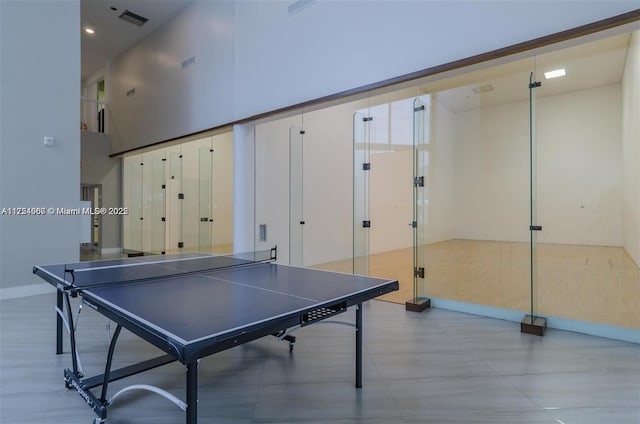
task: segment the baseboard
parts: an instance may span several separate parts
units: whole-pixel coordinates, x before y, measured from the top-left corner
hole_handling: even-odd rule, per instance
[[[104,255],[113,254],[118,254],[123,252],[123,249],[121,248],[103,248],[99,251]]]
[[[547,319],[547,328],[551,328],[613,339],[640,344],[640,330],[636,330],[628,328],[600,324],[545,315]],[[450,310],[520,323],[526,313],[524,312],[455,301],[445,299],[431,298],[431,307]]]
[[[36,295],[46,294],[50,294],[55,292],[55,288],[52,286],[43,282],[43,284],[36,284],[13,287],[5,288],[0,288],[0,300],[18,298]]]

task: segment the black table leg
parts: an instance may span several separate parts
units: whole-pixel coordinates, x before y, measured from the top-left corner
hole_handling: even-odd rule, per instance
[[[356,306],[356,388],[362,388],[362,305],[361,303]]]
[[[197,424],[197,406],[198,400],[197,391],[198,389],[197,384],[198,362],[194,361],[187,364],[186,399],[187,406],[186,415],[186,424]]]

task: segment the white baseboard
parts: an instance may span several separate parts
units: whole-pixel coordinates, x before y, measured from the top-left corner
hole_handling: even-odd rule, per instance
[[[106,254],[117,254],[122,253],[123,249],[121,248],[102,248],[101,250],[101,254],[105,255]]]
[[[55,293],[56,289],[52,286],[48,284],[45,283],[41,284],[36,284],[13,287],[5,288],[0,288],[0,300],[24,297],[28,296],[44,294],[48,294]]]

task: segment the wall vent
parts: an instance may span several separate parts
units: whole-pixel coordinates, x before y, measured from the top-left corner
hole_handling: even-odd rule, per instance
[[[184,69],[190,65],[195,64],[196,62],[196,57],[194,56],[182,62],[181,66],[183,70]]]
[[[128,10],[126,10],[121,14],[120,13],[119,18],[125,21],[135,25],[137,26],[141,26],[147,22],[148,18],[143,17]]]
[[[317,0],[298,0],[288,6],[288,14],[291,15],[296,13],[305,8],[310,6],[315,3],[316,3]]]

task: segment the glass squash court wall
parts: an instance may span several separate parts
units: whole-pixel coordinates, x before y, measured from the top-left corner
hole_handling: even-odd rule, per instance
[[[625,171],[639,165],[625,158],[627,146],[640,146],[640,137],[631,138],[622,131],[630,122],[630,107],[638,101],[639,92],[633,89],[633,81],[639,78],[632,70],[634,53],[630,33],[590,43],[582,48],[567,49],[566,56],[576,54],[572,61],[558,62],[563,51],[537,56],[534,61],[534,80],[541,84],[533,89],[532,102],[533,155],[532,170],[532,226],[539,231],[532,231],[533,258],[532,297],[530,307],[535,315],[559,317],[580,323],[594,323],[626,329],[640,329],[640,274],[638,266],[625,242],[625,234],[637,227],[640,214],[632,212],[625,186],[633,181],[625,180]],[[559,86],[572,84],[585,73],[586,68],[597,69],[588,85],[579,90],[553,91]],[[566,75],[547,79],[545,72],[563,68]],[[602,74],[608,68],[606,83]]]
[[[233,147],[231,134],[222,134],[124,157],[123,204],[131,212],[123,217],[124,245],[125,252],[139,254],[173,253],[186,251],[231,252],[233,236]]]
[[[420,311],[430,306],[430,301],[427,296],[427,279],[426,252],[429,197],[428,190],[430,179],[429,171],[430,111],[429,96],[424,99],[417,98],[413,100],[412,117],[413,143],[412,150],[413,176],[412,223],[411,221],[413,240],[413,294],[411,299],[407,301],[406,306],[408,310]]]
[[[429,118],[428,168],[424,170],[424,197],[412,200],[415,208],[423,207],[424,228],[413,236],[422,250],[413,251],[416,262],[424,257],[425,279],[413,286],[414,294],[436,299],[442,307],[482,311],[519,320],[526,315],[566,320],[577,327],[595,324],[630,329],[640,329],[640,284],[638,266],[624,244],[625,231],[632,231],[640,218],[638,212],[624,222],[622,216],[629,216],[623,181],[623,170],[639,166],[623,156],[623,116],[635,116],[628,110],[634,103],[630,71],[633,65],[626,62],[630,34],[623,35],[533,57],[488,70],[469,74],[458,80],[440,81],[433,92],[426,83],[421,89],[431,95]],[[375,216],[378,191],[375,143],[365,143],[368,130],[365,112],[354,115],[354,268],[380,277],[393,276],[374,265],[382,253],[390,255],[392,248],[364,253],[373,245],[380,222]],[[548,80],[543,73],[566,65],[567,76]],[[602,67],[609,70],[606,81],[601,74],[586,75],[588,70]],[[385,101],[383,97],[369,99],[371,110]],[[638,146],[640,139],[627,137],[626,145]],[[370,214],[371,228],[361,226]],[[362,163],[371,163],[369,171],[363,172]],[[386,299],[403,303],[406,298]]]
[[[623,171],[638,163],[625,164],[622,127],[626,110],[633,101],[622,101],[634,95],[625,72],[629,33],[611,39],[550,53],[510,64],[508,73],[496,68],[494,78],[487,79],[481,72],[475,81],[469,74],[464,85],[433,92],[433,144],[437,145],[445,137],[451,137],[454,149],[451,162],[447,162],[434,145],[430,164],[436,174],[425,184],[432,193],[444,176],[442,168],[450,168],[453,207],[449,209],[452,219],[431,213],[427,224],[426,263],[426,294],[446,307],[475,310],[478,304],[491,313],[517,318],[513,311],[528,315],[567,320],[578,329],[595,324],[635,330],[640,328],[640,283],[638,266],[625,246],[624,234],[640,220],[640,213],[623,222],[622,216],[626,216]],[[520,91],[507,102],[493,104],[491,98],[515,79]],[[616,70],[605,83],[601,75],[594,75],[591,82],[585,70],[600,67]],[[566,65],[566,76],[548,80],[543,73],[556,69]],[[433,238],[430,232],[451,227],[449,237]],[[450,117],[450,129],[442,118],[443,114]],[[638,137],[625,143],[638,146]]]

